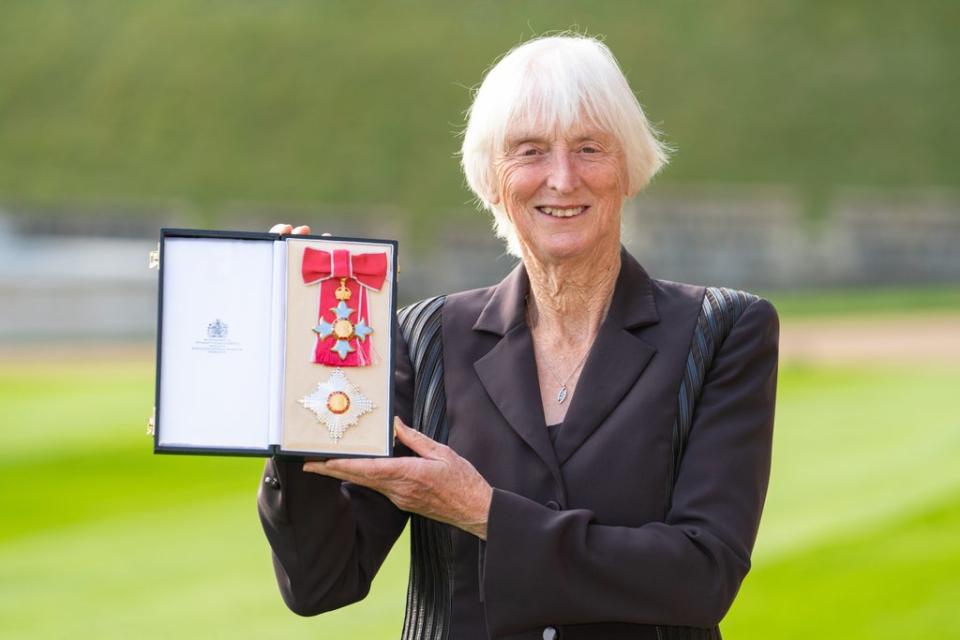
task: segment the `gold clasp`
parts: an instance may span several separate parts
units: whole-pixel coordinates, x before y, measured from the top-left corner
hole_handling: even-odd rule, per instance
[[[148,268],[150,269],[159,268],[160,262],[160,257],[159,242],[156,249],[152,250],[148,253]]]
[[[151,437],[155,435],[155,420],[156,408],[154,407],[152,413],[147,422],[146,435],[151,436]]]

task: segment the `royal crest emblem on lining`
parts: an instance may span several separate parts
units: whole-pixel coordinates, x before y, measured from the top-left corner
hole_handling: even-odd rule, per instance
[[[209,323],[207,327],[207,334],[208,338],[221,339],[226,338],[228,334],[228,325],[218,318],[213,322]]]

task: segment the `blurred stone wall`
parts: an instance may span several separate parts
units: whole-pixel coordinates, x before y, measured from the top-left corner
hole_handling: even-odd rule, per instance
[[[787,190],[714,188],[645,196],[633,202],[625,215],[624,242],[652,273],[668,279],[759,289],[898,285],[914,283],[960,283],[960,195],[938,192],[890,193],[865,190],[839,191],[822,220],[807,220],[798,201]]]
[[[790,288],[901,285],[913,283],[960,283],[960,197],[953,193],[844,191],[837,194],[823,219],[810,221],[789,189],[716,187],[673,191],[657,190],[630,203],[624,213],[624,243],[654,276],[666,279],[765,290]],[[187,216],[175,205],[122,205],[66,210],[9,208],[0,212],[0,343],[78,339],[139,340],[152,338],[156,325],[157,271],[147,269],[147,257],[162,226],[186,226]],[[221,228],[264,230],[273,220],[328,221],[314,224],[314,231],[362,237],[397,238],[400,242],[400,302],[404,303],[431,295],[495,283],[516,264],[491,232],[487,215],[477,212],[453,212],[439,224],[429,239],[405,237],[402,212],[388,206],[312,209],[238,204],[221,217]]]

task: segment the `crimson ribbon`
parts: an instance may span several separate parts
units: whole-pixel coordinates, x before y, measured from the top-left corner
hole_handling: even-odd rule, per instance
[[[335,292],[340,286],[340,279],[346,278],[345,284],[351,293],[350,300],[345,301],[348,307],[354,309],[347,319],[355,325],[362,322],[369,326],[366,289],[380,290],[387,275],[387,256],[385,252],[375,253],[352,254],[349,250],[337,249],[330,252],[307,247],[304,252],[302,264],[302,276],[305,284],[321,283],[319,296],[318,325],[325,321],[332,325],[338,317],[334,310],[340,301],[336,297]],[[370,337],[361,340],[354,336],[347,341],[352,350],[343,358],[333,349],[339,340],[333,335],[322,338],[318,332],[313,355],[313,363],[349,367],[366,366],[370,364]]]

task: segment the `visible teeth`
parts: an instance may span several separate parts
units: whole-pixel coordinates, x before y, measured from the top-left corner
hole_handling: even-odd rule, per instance
[[[572,217],[578,215],[584,211],[586,207],[580,206],[581,207],[565,208],[543,207],[539,208],[543,212],[555,217],[559,217],[563,218]]]

